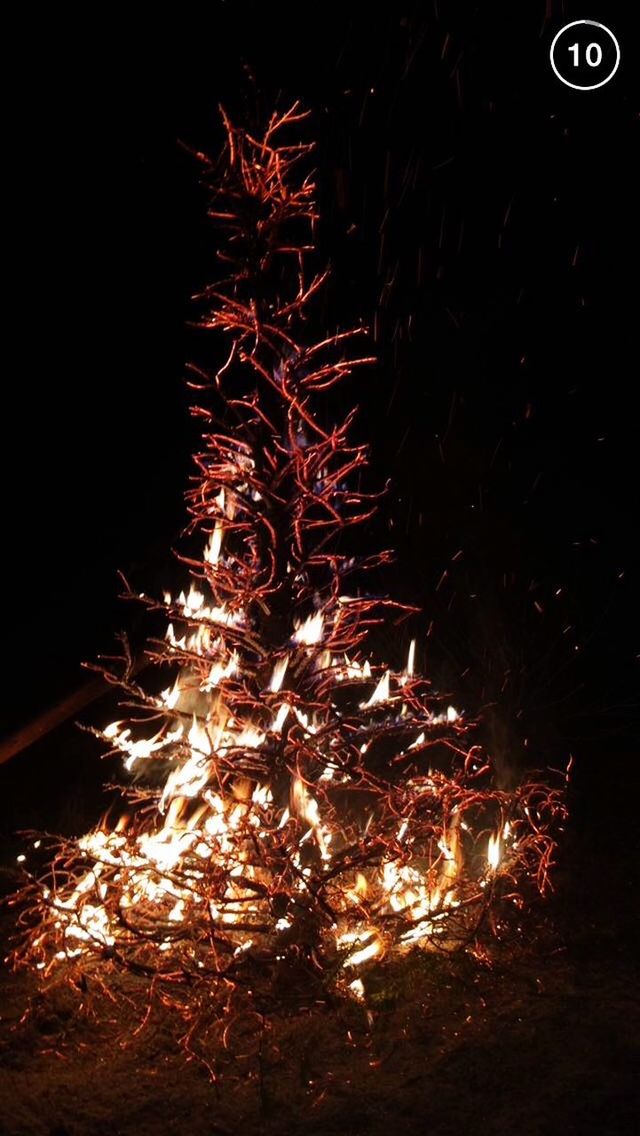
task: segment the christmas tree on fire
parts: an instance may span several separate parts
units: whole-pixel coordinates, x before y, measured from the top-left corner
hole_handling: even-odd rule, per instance
[[[202,442],[188,499],[192,532],[200,537],[200,558],[182,557],[188,582],[184,592],[146,603],[167,613],[166,638],[148,644],[149,672],[167,676],[160,695],[142,687],[129,657],[106,677],[119,684],[129,719],[112,723],[100,735],[136,777],[126,790],[122,817],[74,841],[57,840],[46,879],[30,875],[20,895],[27,934],[17,957],[46,973],[121,970],[189,991],[244,988],[301,969],[318,985],[362,996],[369,961],[412,948],[475,948],[486,928],[493,932],[537,890],[545,891],[555,846],[554,833],[565,814],[562,790],[531,782],[507,793],[496,785],[489,757],[470,741],[468,723],[415,673],[413,644],[401,674],[372,662],[367,639],[374,624],[406,615],[400,604],[367,595],[361,572],[386,563],[388,553],[353,555],[378,499],[359,488],[367,450],[350,439],[354,413],[327,427],[327,401],[355,368],[370,363],[362,327],[315,340],[309,333],[315,301],[328,276],[314,267],[315,188],[307,169],[310,145],[286,140],[305,115],[296,107],[272,118],[259,138],[225,120],[226,146],[219,164],[200,156],[212,195],[211,215],[222,234],[219,252],[222,279],[201,296],[202,325],[226,339],[225,360],[213,375],[192,367],[191,387],[201,393]]]

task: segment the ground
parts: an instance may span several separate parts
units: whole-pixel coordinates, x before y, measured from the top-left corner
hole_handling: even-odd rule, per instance
[[[498,1136],[518,1130],[527,1136],[564,1134],[611,1136],[637,1131],[634,1072],[638,1064],[638,1005],[635,993],[638,937],[632,910],[638,884],[625,840],[595,839],[589,826],[569,839],[554,899],[542,909],[516,952],[499,952],[492,967],[421,954],[384,974],[370,1017],[355,1003],[270,1019],[260,1049],[241,1024],[214,1058],[220,1079],[214,1085],[201,1064],[186,1063],[167,1019],[160,1016],[133,1038],[134,1019],[124,1011],[96,1021],[78,1013],[76,1000],[58,991],[37,1001],[35,1013],[23,1026],[18,1023],[35,983],[31,975],[3,972],[0,1035],[0,1131],[8,1136],[141,1136],[286,1134],[365,1136],[394,1132],[455,1136],[459,1133]]]

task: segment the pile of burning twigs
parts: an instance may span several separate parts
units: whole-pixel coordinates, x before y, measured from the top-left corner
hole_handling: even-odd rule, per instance
[[[309,343],[306,333],[326,272],[311,273],[316,217],[313,181],[304,171],[310,145],[280,141],[305,116],[296,106],[272,119],[259,139],[225,119],[227,142],[219,164],[198,155],[212,193],[211,215],[226,235],[218,254],[225,278],[199,295],[200,327],[216,329],[228,342],[226,361],[213,373],[192,366],[189,385],[205,396],[194,412],[202,424],[202,443],[188,500],[191,534],[200,535],[202,554],[181,558],[191,579],[187,591],[141,602],[167,613],[167,636],[148,644],[151,673],[168,676],[164,690],[141,686],[128,651],[102,671],[120,689],[128,717],[98,732],[132,775],[120,819],[76,840],[55,840],[44,877],[30,872],[18,897],[25,937],[14,957],[48,976],[132,972],[145,990],[171,991],[193,1025],[205,1002],[274,987],[289,971],[306,974],[310,987],[364,998],[366,968],[386,955],[417,949],[477,949],[483,937],[511,925],[532,896],[547,889],[557,834],[566,816],[563,775],[554,788],[542,778],[507,792],[497,787],[490,760],[471,739],[474,726],[415,672],[415,644],[402,672],[372,664],[367,645],[372,626],[407,615],[404,606],[366,594],[362,570],[387,563],[389,552],[357,557],[351,550],[378,501],[358,488],[367,450],[349,439],[354,412],[328,427],[325,394],[373,359],[352,349],[366,333],[361,327]]]

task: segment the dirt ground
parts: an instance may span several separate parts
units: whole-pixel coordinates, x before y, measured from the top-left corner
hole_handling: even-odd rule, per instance
[[[532,918],[516,952],[499,952],[492,968],[418,952],[371,983],[370,1019],[362,1006],[352,1002],[271,1017],[258,1055],[255,1040],[236,1029],[224,1049],[211,1054],[220,1076],[214,1084],[200,1062],[186,1063],[170,1021],[160,1015],[134,1037],[139,1018],[109,1010],[98,1021],[78,1012],[78,1000],[58,992],[36,1001],[35,1013],[23,1024],[19,1022],[37,987],[33,974],[14,974],[0,964],[0,1136],[298,1136],[412,1136],[512,1136],[514,1131],[526,1136],[618,1136],[636,1132],[639,1031],[637,976],[640,942],[636,913],[639,881],[634,797],[625,773],[632,761],[607,755],[605,780],[603,760],[592,761],[593,777],[576,776],[569,826],[555,879],[556,893]],[[26,759],[5,765],[0,783],[0,895],[16,887],[17,829],[36,827],[52,831],[85,832],[103,807],[95,789],[101,769],[89,780],[83,736],[71,730],[45,742]],[[15,910],[0,906],[0,936],[6,945],[15,924]],[[63,765],[67,752],[76,764]]]
[[[575,846],[560,877],[557,896],[545,909],[543,930],[514,955],[500,955],[491,968],[424,954],[385,976],[370,1019],[359,1004],[313,1009],[289,1017],[273,1016],[264,1034],[260,1057],[253,1041],[237,1037],[215,1057],[220,1081],[213,1085],[201,1063],[186,1063],[168,1021],[160,1017],[133,1039],[134,1020],[122,1014],[105,1023],[78,1015],[75,1002],[59,994],[43,999],[25,1026],[18,1023],[33,987],[32,976],[3,971],[0,981],[0,1131],[7,1136],[112,1136],[264,1134],[374,1136],[398,1132],[450,1136],[464,1133],[500,1136],[518,1130],[528,1136],[563,1134],[612,1136],[637,1131],[634,1073],[638,1066],[637,931],[632,911],[638,886],[630,863],[616,859],[614,888],[610,887],[611,867],[590,840]]]

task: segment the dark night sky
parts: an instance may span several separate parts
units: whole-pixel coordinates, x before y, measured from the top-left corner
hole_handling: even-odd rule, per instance
[[[632,752],[637,724],[638,582],[632,559],[637,523],[637,444],[633,400],[637,371],[637,92],[637,42],[623,4],[591,2],[587,15],[603,18],[619,35],[623,56],[619,75],[601,91],[580,94],[562,87],[549,70],[548,45],[555,29],[586,12],[575,3],[437,4],[306,10],[283,5],[211,4],[202,12],[130,22],[104,8],[102,21],[71,32],[60,15],[18,45],[21,64],[10,157],[15,205],[6,216],[5,241],[18,234],[9,329],[18,357],[5,367],[3,485],[5,659],[12,660],[2,712],[7,730],[79,681],[78,662],[110,647],[113,632],[132,618],[116,601],[118,567],[150,591],[171,575],[169,549],[180,531],[192,435],[181,378],[188,357],[214,358],[218,349],[187,329],[190,293],[212,276],[214,235],[206,226],[196,167],[176,141],[215,151],[221,139],[215,108],[221,99],[237,117],[299,96],[311,110],[324,222],[321,251],[335,266],[334,286],[325,311],[327,322],[374,321],[381,366],[352,388],[362,410],[359,430],[373,447],[372,484],[393,479],[384,518],[400,558],[389,584],[426,611],[413,628],[426,647],[436,682],[458,692],[461,705],[499,704],[494,728],[555,758],[593,745]]]

